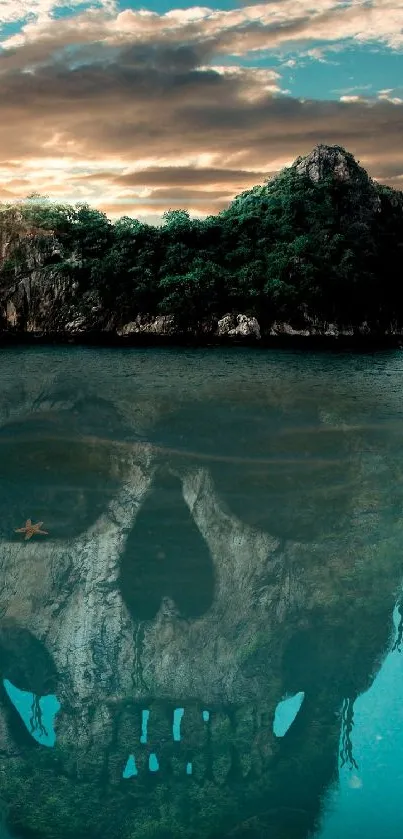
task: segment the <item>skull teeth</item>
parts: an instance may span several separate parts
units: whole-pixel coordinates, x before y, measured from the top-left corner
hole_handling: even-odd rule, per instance
[[[94,713],[87,711],[85,728],[78,731],[77,721],[66,715],[58,727],[58,741],[70,753],[76,742],[80,743],[79,755],[68,765],[68,771],[80,778],[101,776],[106,769],[110,783],[119,784],[129,758],[134,758],[137,775],[143,777],[153,771],[149,763],[157,760],[158,768],[154,771],[185,779],[188,774],[195,781],[207,780],[218,785],[263,773],[273,750],[272,715],[256,707],[244,706],[228,712],[210,710],[208,720],[206,710],[199,704],[185,705],[182,715],[174,712],[179,710],[160,702],[149,703],[147,718],[144,708],[139,704],[99,705]]]

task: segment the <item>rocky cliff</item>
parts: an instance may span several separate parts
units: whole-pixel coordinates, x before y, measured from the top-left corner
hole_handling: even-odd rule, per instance
[[[139,228],[119,228],[118,233],[103,219],[106,234],[101,248],[98,230],[81,229],[77,219],[63,235],[56,226],[38,229],[20,209],[1,213],[0,312],[3,339],[30,336],[80,340],[94,333],[105,340],[128,341],[186,338],[194,340],[265,341],[280,335],[291,337],[326,337],[401,334],[401,303],[392,272],[399,276],[403,233],[403,194],[377,185],[351,155],[340,147],[319,145],[307,156],[299,159],[266,187],[257,187],[235,199],[228,211],[215,221],[210,235],[200,222],[200,230],[145,232],[144,252],[138,250]],[[222,224],[224,239],[228,239],[228,231],[237,228],[244,244],[247,238],[251,262],[241,266],[239,277],[232,277],[230,270],[210,261],[195,257],[188,271],[179,264],[172,276],[172,264],[187,247],[174,236],[205,237],[205,247],[209,248]],[[311,229],[304,224],[303,192],[293,199],[294,176],[308,178],[315,186],[327,184],[323,197],[305,196],[312,218]],[[386,302],[384,279],[371,274],[385,265],[382,247],[390,256],[391,281]],[[345,318],[340,308],[339,275],[345,289],[349,285],[359,297],[350,311],[345,290]],[[334,251],[334,259],[325,270],[325,275],[334,265],[335,279],[329,281],[315,262],[315,252],[323,248],[323,262]],[[259,258],[255,255],[255,238],[265,245]],[[158,265],[156,254],[166,249],[166,261]],[[370,312],[366,312],[367,288],[373,296]],[[333,222],[326,217],[324,200],[332,211]],[[277,242],[275,224],[283,225]],[[237,255],[239,242],[235,238],[232,245]],[[361,283],[366,294],[357,291]],[[126,261],[131,248],[134,256]],[[284,234],[290,240],[283,246]]]
[[[365,169],[358,164],[352,155],[339,146],[330,146],[319,144],[310,154],[305,157],[297,159],[292,167],[299,175],[307,175],[315,184],[330,176],[338,182],[355,187],[357,198],[357,205],[355,209],[358,217],[366,217],[381,210],[381,201],[377,185],[368,175]]]

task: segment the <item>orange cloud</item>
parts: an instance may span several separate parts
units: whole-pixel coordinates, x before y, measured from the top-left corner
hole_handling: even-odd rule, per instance
[[[403,0],[388,4],[379,0],[370,7],[357,4],[342,6],[334,0],[317,0],[317,8],[308,0],[277,2],[227,11],[198,8],[172,11],[162,15],[145,11],[116,13],[111,7],[53,21],[50,2],[37,0],[42,13],[24,27],[21,35],[6,40],[0,59],[0,199],[19,199],[34,191],[67,202],[86,201],[110,213],[160,218],[165,209],[181,207],[198,216],[218,212],[233,196],[272,175],[319,142],[343,145],[357,156],[373,177],[387,176],[387,182],[399,186],[403,172],[403,103],[390,90],[380,91],[377,99],[345,94],[342,101],[301,101],[284,94],[279,69],[216,64],[217,52],[244,52],[262,45],[283,43],[285,39],[318,37],[318,31],[337,37],[377,37],[384,41],[393,22],[395,37],[403,6]]]

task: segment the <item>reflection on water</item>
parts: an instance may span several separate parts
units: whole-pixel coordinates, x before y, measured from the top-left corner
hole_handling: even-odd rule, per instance
[[[8,831],[24,839],[78,839],[82,836],[115,839],[309,839],[400,837],[401,723],[403,609],[401,605],[403,538],[402,354],[359,356],[244,351],[103,351],[40,348],[3,354],[0,405],[0,738],[0,794]],[[44,521],[48,534],[25,541],[13,531],[25,520]],[[396,642],[390,641],[394,613]]]

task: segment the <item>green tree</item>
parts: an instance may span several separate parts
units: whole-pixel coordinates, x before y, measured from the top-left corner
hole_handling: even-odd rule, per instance
[[[219,308],[219,301],[226,296],[222,293],[222,289],[225,285],[225,273],[217,264],[198,258],[194,259],[188,272],[181,274],[169,275],[160,280],[159,287],[161,298],[159,309],[162,313],[168,313],[173,314],[180,328],[185,330],[197,328],[203,320],[216,315]]]

